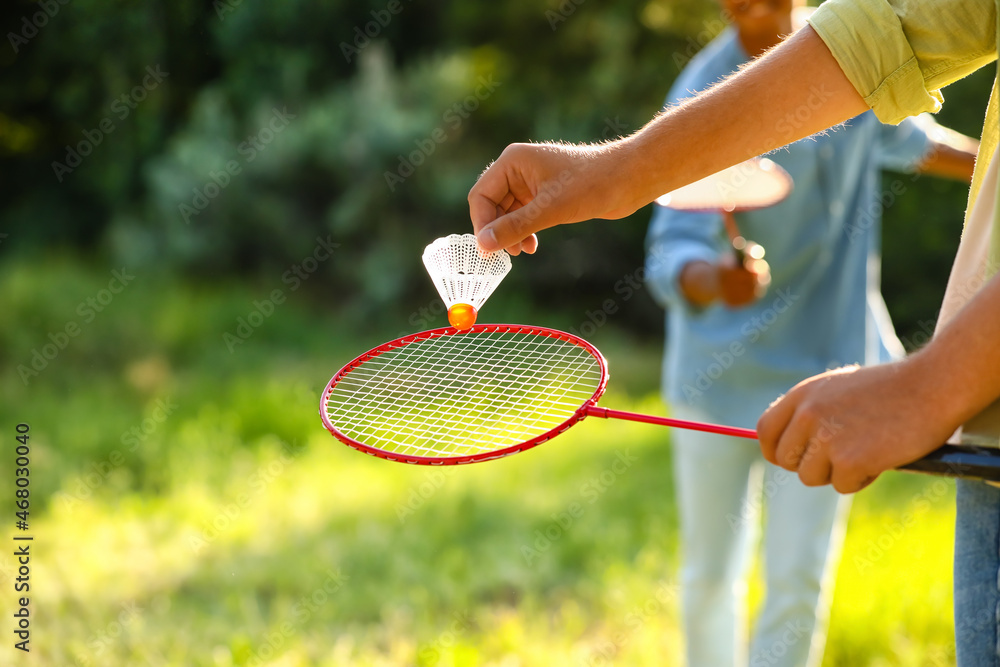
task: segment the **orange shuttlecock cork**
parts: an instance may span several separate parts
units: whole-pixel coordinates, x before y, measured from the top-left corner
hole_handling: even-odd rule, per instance
[[[472,327],[476,321],[478,312],[477,308],[469,304],[459,303],[451,306],[448,310],[448,319],[450,324],[455,328],[459,330],[466,330]]]
[[[482,252],[473,234],[454,234],[436,240],[424,249],[423,262],[441,297],[448,309],[448,320],[453,327],[461,331],[468,330],[475,324],[479,310],[511,268],[510,256],[503,250],[487,253]]]

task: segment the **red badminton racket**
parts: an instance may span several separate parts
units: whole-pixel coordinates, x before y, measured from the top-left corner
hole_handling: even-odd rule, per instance
[[[379,458],[413,464],[436,465],[462,464],[494,459],[529,450],[561,433],[588,416],[621,419],[756,439],[755,430],[626,412],[596,406],[609,381],[606,361],[597,348],[575,335],[542,327],[491,324],[477,325],[464,332],[449,327],[412,334],[386,343],[355,358],[332,378],[321,395],[320,412],[325,427],[342,443]],[[954,458],[912,469],[943,474],[958,474]],[[989,460],[989,472],[1000,480],[1000,467]],[[968,459],[963,461],[965,476],[969,476]]]

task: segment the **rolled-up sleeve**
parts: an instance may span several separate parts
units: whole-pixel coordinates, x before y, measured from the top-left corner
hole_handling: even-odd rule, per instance
[[[827,0],[809,17],[808,22],[828,47],[847,77],[882,122],[896,124],[908,116],[939,109],[943,98],[939,89],[996,59],[996,7],[993,0]]]
[[[719,254],[717,237],[722,227],[721,217],[717,214],[678,211],[656,205],[647,234],[646,243],[645,280],[655,300],[663,307],[680,307],[694,309],[679,290],[679,277],[685,265],[694,261],[716,262]]]

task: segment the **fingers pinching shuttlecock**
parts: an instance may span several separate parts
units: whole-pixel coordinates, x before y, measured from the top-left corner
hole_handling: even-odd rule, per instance
[[[438,292],[448,309],[449,322],[458,330],[468,330],[475,322],[478,311],[512,267],[509,255],[503,249],[488,254],[483,252],[472,234],[453,234],[437,239],[426,247],[423,256],[423,262]]]

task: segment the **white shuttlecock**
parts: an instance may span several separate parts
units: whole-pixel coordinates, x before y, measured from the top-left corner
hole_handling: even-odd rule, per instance
[[[437,239],[426,247],[423,256],[423,262],[437,290],[448,309],[448,320],[456,329],[465,330],[474,325],[478,311],[512,267],[510,257],[503,249],[488,254],[483,252],[472,234],[453,234]]]

